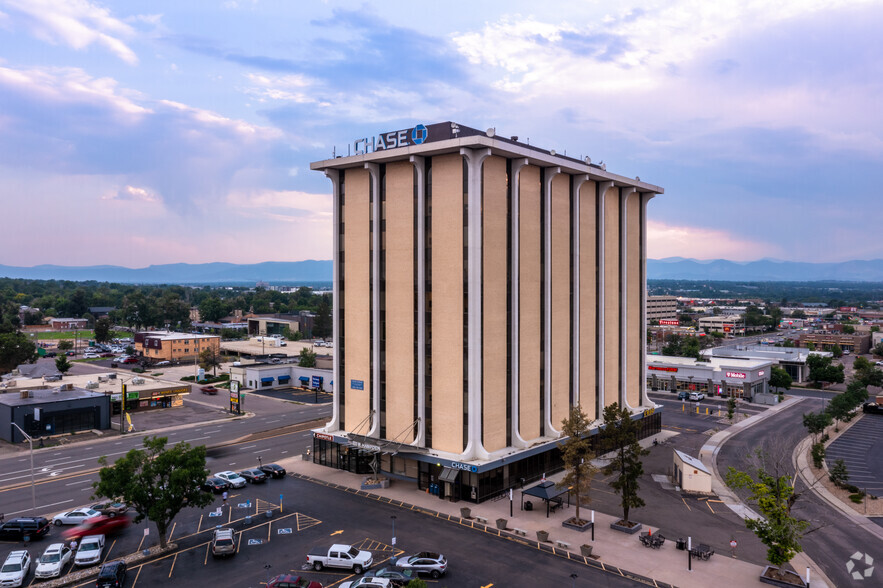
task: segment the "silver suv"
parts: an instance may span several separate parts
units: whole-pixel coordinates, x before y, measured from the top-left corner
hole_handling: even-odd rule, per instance
[[[217,528],[213,533],[211,543],[211,550],[213,557],[225,557],[234,555],[236,553],[235,534],[233,529],[225,528]]]

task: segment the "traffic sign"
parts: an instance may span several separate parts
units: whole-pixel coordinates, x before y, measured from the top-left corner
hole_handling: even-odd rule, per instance
[[[278,528],[277,530],[277,534],[281,535],[286,534],[292,534],[292,528]]]

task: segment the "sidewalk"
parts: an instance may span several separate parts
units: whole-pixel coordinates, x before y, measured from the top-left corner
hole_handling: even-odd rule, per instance
[[[545,509],[534,502],[535,510],[520,511],[521,490],[513,492],[512,517],[508,499],[487,502],[478,505],[463,501],[451,502],[417,490],[415,482],[392,480],[389,488],[366,491],[359,490],[363,476],[315,464],[296,457],[277,462],[295,476],[320,484],[348,489],[366,497],[414,510],[483,532],[519,542],[592,567],[660,586],[668,585],[689,588],[703,588],[724,581],[728,588],[757,587],[763,567],[732,558],[728,553],[717,553],[707,561],[693,559],[692,571],[688,571],[687,552],[675,549],[678,537],[669,537],[659,550],[642,547],[638,534],[630,535],[612,530],[609,525],[621,517],[613,514],[595,512],[595,542],[590,531],[582,532],[562,527],[561,523],[575,515],[575,506],[564,507],[546,518]],[[581,544],[593,545],[593,556],[585,559],[580,553]],[[507,531],[497,531],[495,521],[500,518],[508,519]],[[549,542],[538,544],[536,531],[549,532]],[[472,519],[461,519],[460,507],[469,507]],[[591,509],[581,507],[581,518],[591,519]],[[564,475],[560,473],[547,478],[557,482]],[[516,535],[516,530],[523,530],[526,536]],[[661,531],[653,527],[653,534]]]

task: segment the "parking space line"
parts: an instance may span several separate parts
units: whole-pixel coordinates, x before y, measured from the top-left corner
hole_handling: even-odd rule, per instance
[[[200,532],[201,528],[201,524],[203,520],[203,516],[205,516],[201,514],[200,517],[197,530],[197,534]]]
[[[238,535],[237,544],[237,553],[239,552],[241,543],[242,533],[241,531]]]
[[[716,513],[711,506],[707,500],[705,503],[708,507],[710,511],[714,514],[716,514]]]
[[[176,522],[173,522],[173,525],[168,537],[167,541],[171,542],[172,538],[172,536],[176,527]]]
[[[137,551],[138,552],[142,551],[141,550],[141,548],[145,538],[146,538],[146,534],[142,534],[142,537],[139,543],[139,545]]]
[[[206,547],[206,553],[204,561],[204,565],[207,565],[207,560],[209,552],[210,546],[210,544],[207,544]]]
[[[107,561],[108,558],[117,540],[115,539],[114,539],[110,547],[107,551],[103,560],[102,559],[102,564]]]
[[[140,572],[143,566],[139,566],[134,581],[133,579],[132,588],[136,585],[136,584],[140,575]]]
[[[691,507],[687,504],[685,499],[682,496],[682,501],[684,504],[688,509],[688,510],[692,511]]]
[[[271,520],[268,524],[268,534],[267,541],[269,542],[271,538],[271,534],[272,522]]]
[[[173,560],[171,570],[170,568],[169,576],[167,577],[171,578],[175,565],[178,553],[175,553]]]

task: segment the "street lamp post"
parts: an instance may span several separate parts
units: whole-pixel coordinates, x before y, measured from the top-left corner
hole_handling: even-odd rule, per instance
[[[36,509],[35,492],[34,470],[33,461],[33,438],[22,430],[17,424],[13,422],[12,425],[28,440],[30,448],[30,471],[32,491],[32,510],[34,515],[37,515]]]
[[[396,515],[391,515],[392,527],[392,546],[395,547],[396,543],[395,523],[396,519]]]

